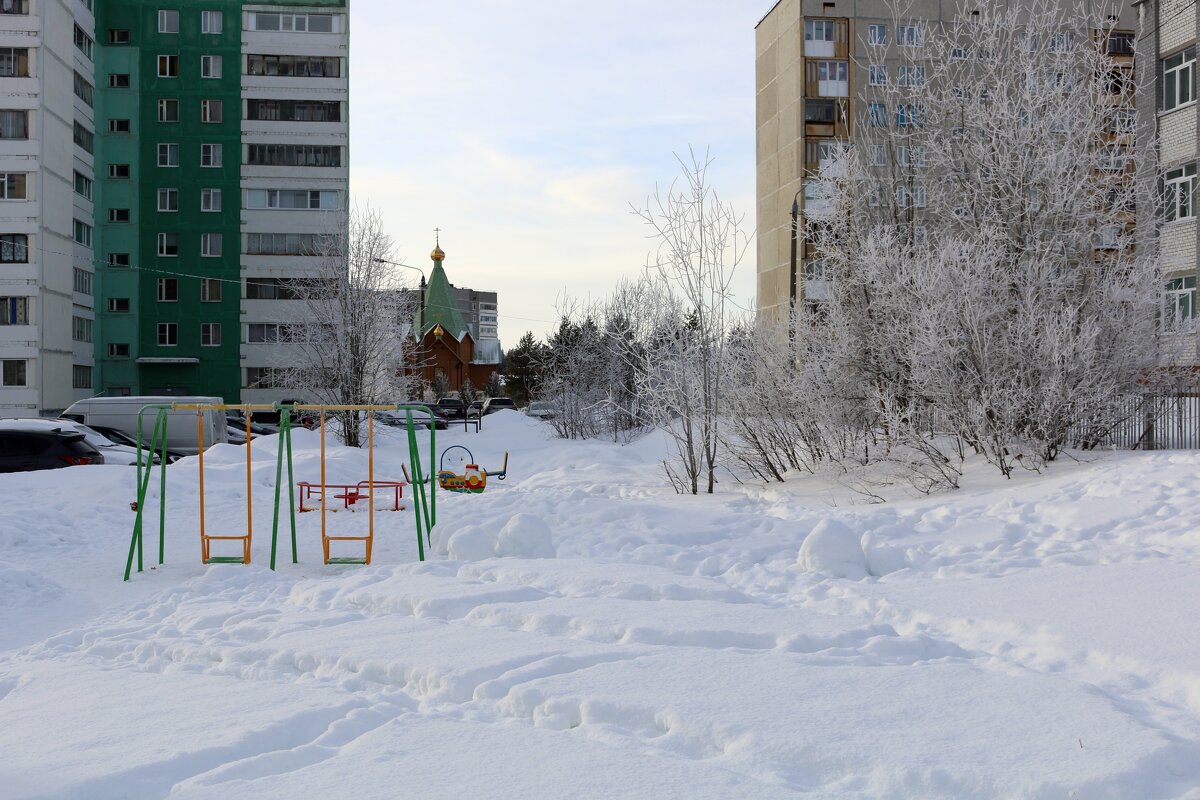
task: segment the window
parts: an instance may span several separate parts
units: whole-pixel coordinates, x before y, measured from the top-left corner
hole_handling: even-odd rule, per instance
[[[28,263],[28,234],[2,234],[0,238],[0,263]]]
[[[179,59],[179,55],[159,55],[157,60],[158,66],[158,76],[161,77],[173,78],[178,77]]]
[[[906,47],[919,47],[923,45],[924,32],[922,27],[918,25],[897,25],[897,42],[899,46]]]
[[[176,323],[158,323],[157,328],[157,342],[159,346],[177,346],[178,342],[178,327]]]
[[[222,57],[219,55],[201,55],[201,78],[222,78]]]
[[[341,146],[280,144],[249,144],[246,151],[246,165],[259,166],[341,167]]]
[[[848,63],[844,61],[817,61],[810,64],[809,69],[811,78],[813,65],[815,66],[816,76],[818,83],[818,95],[826,97],[848,97]]]
[[[72,375],[73,379],[72,387],[76,389],[88,389],[92,388],[93,367],[81,365],[73,365]]]
[[[72,316],[72,335],[73,341],[82,342],[92,342],[93,338],[93,320],[87,318],[76,316]]]
[[[952,48],[951,53],[951,60],[967,60],[969,57],[969,50],[965,47],[957,46]]]
[[[1065,53],[1073,51],[1075,42],[1074,37],[1074,33],[1069,31],[1052,33],[1049,39],[1049,51],[1056,53]]]
[[[74,241],[86,247],[92,247],[93,230],[92,226],[77,219],[73,220],[73,235]]]
[[[217,279],[204,278],[200,280],[200,296],[201,302],[220,302],[222,299],[222,282]]]
[[[114,163],[109,165],[109,177],[113,179],[128,179],[130,176],[130,171],[131,169],[129,164]]]
[[[286,300],[297,299],[297,294],[294,288],[294,283],[292,279],[269,278],[256,278],[246,280],[246,299],[273,300]]]
[[[176,212],[179,210],[178,199],[178,189],[172,188],[159,188],[157,194],[158,201],[156,209],[160,212]]]
[[[868,83],[872,86],[886,86],[887,82],[887,69],[886,65],[869,65],[868,72]]]
[[[201,167],[218,168],[222,166],[222,144],[201,144]]]
[[[215,99],[206,99],[201,101],[201,121],[205,123],[218,123],[222,122],[223,116],[223,101]]]
[[[29,77],[29,48],[0,47],[0,77]]]
[[[130,356],[130,345],[127,343],[110,343],[108,347],[108,355],[112,358],[126,358]]]
[[[915,105],[907,103],[902,103],[897,106],[896,115],[896,125],[899,127],[907,127],[918,126],[922,123],[919,117],[919,110]]]
[[[807,20],[805,23],[805,41],[831,42],[835,41],[835,28],[833,20]]]
[[[86,152],[90,154],[94,152],[94,133],[76,120],[73,129],[73,141]]]
[[[109,222],[114,223],[126,223],[130,222],[131,213],[129,208],[109,208]]]
[[[341,122],[341,102],[335,101],[254,99],[246,99],[246,119],[254,120],[277,121]]]
[[[28,112],[24,110],[0,110],[0,139],[28,139]],[[79,127],[77,122],[75,127]]]
[[[1107,41],[1107,55],[1134,55],[1135,42],[1134,33],[1127,31],[1112,31],[1108,34]]]
[[[129,44],[131,40],[130,31],[127,29],[109,29],[109,43],[115,45],[125,45]]]
[[[221,189],[205,188],[201,190],[201,212],[217,212],[221,211]]]
[[[319,252],[320,234],[282,233],[251,233],[246,235],[246,253],[253,255],[312,255]]]
[[[74,27],[74,43],[76,47],[88,60],[92,60],[94,43],[91,37],[81,28],[76,24]]]
[[[1194,198],[1196,179],[1196,164],[1192,163],[1166,172],[1164,180],[1165,206],[1164,213],[1167,221],[1190,218],[1195,217]]]
[[[27,200],[27,173],[0,173],[0,200]],[[78,192],[79,178],[84,177],[79,173],[75,171],[76,179],[75,185]],[[88,195],[90,198],[90,180],[87,186]]]
[[[158,233],[158,255],[161,257],[174,257],[178,256],[178,233]]]
[[[0,14],[13,15],[27,15],[29,12],[29,0],[6,0],[0,4]]]
[[[110,253],[108,257],[108,266],[118,268],[127,268],[131,266],[131,258],[129,253]]]
[[[109,129],[111,133],[129,133],[131,130],[131,123],[129,119],[114,118],[109,120]]]
[[[157,145],[158,155],[158,166],[163,167],[179,167],[179,145],[175,143],[161,143]]]
[[[1164,323],[1166,328],[1175,329],[1185,326],[1196,318],[1196,276],[1191,276],[1169,279],[1166,284],[1165,295]]]
[[[18,360],[6,359],[2,361],[2,385],[8,387],[22,387],[27,385],[26,360]]]
[[[247,343],[271,343],[293,341],[295,337],[295,333],[290,325],[283,323],[249,323],[247,330]]]
[[[868,26],[868,43],[874,45],[882,45],[887,43],[887,26],[883,24],[872,24]]]
[[[871,102],[869,105],[869,122],[872,127],[888,127],[888,114],[886,104],[881,102]]]
[[[221,323],[201,323],[201,347],[215,347],[221,345]]]
[[[178,302],[178,279],[174,278],[159,278],[157,281],[157,298],[159,302]]]
[[[1126,170],[1129,162],[1129,153],[1126,147],[1110,146],[1096,152],[1096,165],[1098,170],[1109,172],[1121,172]]]
[[[896,199],[897,205],[901,208],[924,208],[926,205],[926,189],[922,186],[912,186],[914,187],[899,186],[896,190]]]
[[[1193,46],[1162,60],[1162,110],[1168,111],[1195,100],[1195,84],[1196,50]]]
[[[805,99],[804,104],[804,122],[809,123],[832,124],[835,122],[835,102],[832,100],[825,100]]]
[[[248,16],[247,29],[258,31],[279,31],[320,33],[341,32],[341,15],[323,14],[303,14],[250,12]]]
[[[75,71],[73,82],[73,90],[76,96],[80,98],[89,108],[93,107],[94,88],[90,82],[84,76]]]
[[[0,297],[0,325],[26,325],[30,324],[29,310],[31,305],[29,297]]]
[[[873,144],[869,146],[869,157],[871,166],[887,166],[887,154],[885,145]]]
[[[73,271],[73,290],[77,293],[89,296],[93,294],[93,274],[76,266]]]
[[[130,75],[127,73],[109,73],[109,84],[110,88],[130,88]]]
[[[246,209],[285,209],[336,210],[339,206],[339,193],[335,191],[301,190],[262,190],[251,189],[246,192]]]
[[[902,87],[920,87],[925,85],[925,68],[922,66],[900,66],[897,71],[898,81],[898,85]]]
[[[179,122],[179,101],[176,99],[160,99],[158,102],[158,121],[166,123],[175,123]]]
[[[902,166],[909,167],[927,167],[926,151],[924,146],[911,147],[906,145],[899,145],[896,151],[897,159],[897,163]]]
[[[247,75],[262,76],[308,77],[320,78],[336,78],[341,76],[341,59],[337,57],[325,57],[313,56],[252,54],[247,56],[246,71]]]
[[[130,311],[130,299],[113,297],[114,298],[109,298],[108,307],[108,311],[115,313],[126,313]]]
[[[163,33],[179,33],[179,10],[158,10],[158,32]]]
[[[1112,224],[1103,226],[1096,231],[1094,245],[1096,249],[1107,250],[1118,249],[1121,235],[1120,225]]]
[[[201,233],[201,257],[220,257],[222,253],[223,235],[220,233]]]
[[[222,33],[223,23],[223,12],[218,10],[205,10],[201,12],[201,33],[206,34],[218,34]]]
[[[1117,135],[1134,133],[1136,129],[1136,112],[1131,109],[1115,109],[1109,113],[1108,130]]]

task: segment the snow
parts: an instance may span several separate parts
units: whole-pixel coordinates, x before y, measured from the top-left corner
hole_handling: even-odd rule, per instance
[[[157,565],[157,472],[147,510],[146,571],[120,581],[133,518],[134,469],[109,465],[0,476],[0,795],[6,798],[461,797],[782,798],[1189,798],[1200,793],[1200,453],[1111,453],[1003,481],[984,466],[968,469],[959,493],[871,505],[816,479],[763,487],[723,478],[717,496],[676,497],[660,477],[667,440],[654,434],[629,445],[553,440],[548,426],[510,411],[486,417],[482,432],[437,432],[438,450],[462,443],[481,466],[497,468],[509,450],[509,475],[479,495],[439,494],[431,560],[418,562],[412,511],[376,511],[376,555],[371,567],[320,564],[319,513],[298,514],[299,563],[293,565],[282,535],[279,571],[268,570],[275,465],[272,437],[252,442],[253,565],[200,565],[195,457],[168,467],[165,564]],[[218,444],[205,456],[206,520],[211,532],[245,530],[245,447]],[[394,479],[409,456],[402,430],[377,430],[376,477]],[[328,443],[328,481],[354,483],[366,477],[367,455]],[[319,437],[296,431],[296,480],[320,480]],[[335,532],[364,530],[366,513],[340,511],[327,521]]]

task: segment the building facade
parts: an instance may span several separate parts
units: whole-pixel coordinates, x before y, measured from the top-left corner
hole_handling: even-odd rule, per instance
[[[96,54],[92,0],[0,0],[0,416],[31,416],[57,413],[75,400],[93,394],[93,341],[95,334],[93,248],[94,152],[94,61]]]
[[[348,24],[346,0],[242,3],[238,0],[206,0],[198,3],[161,0],[97,0],[99,128],[97,162],[96,250],[101,314],[96,394],[199,394],[221,396],[227,401],[270,402],[295,393],[272,384],[272,376],[303,360],[299,346],[291,342],[289,321],[304,313],[285,285],[314,271],[322,234],[337,232],[344,221],[348,176]]]

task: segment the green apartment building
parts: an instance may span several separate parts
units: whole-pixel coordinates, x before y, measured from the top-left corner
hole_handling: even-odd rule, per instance
[[[311,254],[318,232],[332,229],[346,204],[347,175],[348,32],[347,3],[132,0],[98,0],[96,7],[96,61],[95,259],[97,284],[96,394],[198,394],[222,396],[227,402],[276,400],[287,391],[269,383],[273,368],[299,357],[287,335],[287,322],[303,312],[287,294],[285,282],[315,267]]]

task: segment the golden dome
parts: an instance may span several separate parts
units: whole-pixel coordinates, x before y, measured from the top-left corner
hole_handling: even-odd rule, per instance
[[[444,260],[445,254],[443,250],[439,246],[435,246],[435,248],[431,252],[431,259],[436,262],[440,262]]]

